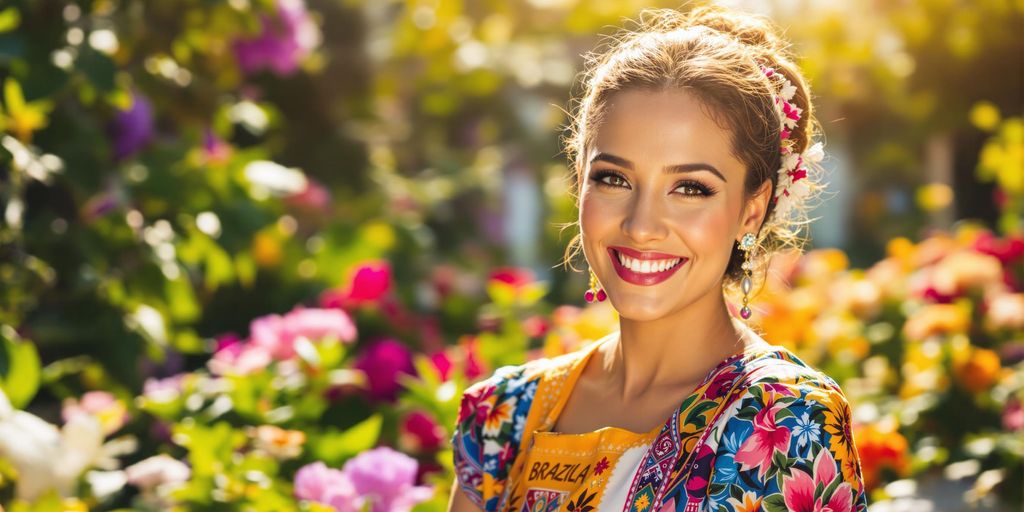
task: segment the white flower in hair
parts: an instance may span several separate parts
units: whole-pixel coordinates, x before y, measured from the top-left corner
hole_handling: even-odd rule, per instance
[[[803,201],[810,193],[812,187],[808,179],[808,173],[805,164],[820,162],[824,157],[823,143],[817,142],[798,154],[791,151],[796,142],[791,138],[792,130],[796,128],[804,111],[791,102],[795,96],[796,88],[784,75],[762,64],[761,69],[764,74],[771,79],[777,78],[781,85],[778,92],[774,94],[780,125],[780,143],[781,165],[779,169],[775,195],[773,199],[776,214],[784,217],[788,216],[796,204]]]
[[[822,161],[824,157],[824,152],[823,145],[820,141],[815,143],[803,153],[803,161],[808,162],[817,163]]]

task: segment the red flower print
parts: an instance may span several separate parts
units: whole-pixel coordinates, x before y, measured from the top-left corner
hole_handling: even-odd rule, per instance
[[[607,457],[603,457],[594,467],[594,475],[598,475],[602,474],[604,470],[608,468],[610,464]]]

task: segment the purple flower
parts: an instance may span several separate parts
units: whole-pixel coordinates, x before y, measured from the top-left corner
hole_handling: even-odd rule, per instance
[[[294,483],[294,494],[296,498],[320,503],[331,506],[338,512],[356,512],[361,509],[362,499],[348,476],[340,470],[329,468],[322,462],[315,462],[299,469],[295,476]]]
[[[362,453],[347,462],[341,471],[346,474],[362,497],[372,501],[371,512],[402,512],[409,511],[416,504],[432,497],[434,491],[430,486],[414,486],[418,465],[417,461],[401,452],[383,446]]]
[[[415,374],[411,352],[404,344],[392,339],[385,339],[370,346],[361,354],[354,364],[355,368],[364,371],[367,377],[368,386],[367,395],[372,400],[393,402],[397,398],[397,394],[401,387],[397,377],[399,373]]]
[[[309,15],[304,0],[276,0],[276,16],[261,15],[261,33],[254,38],[235,40],[234,50],[239,65],[243,72],[250,73],[266,68],[281,76],[292,74],[298,67],[300,61],[312,51],[320,42],[320,31]]]
[[[126,110],[120,111],[115,117],[112,128],[114,156],[115,160],[122,160],[136,153],[148,145],[154,137],[154,114],[152,105],[146,97],[137,90],[132,90],[132,105]]]

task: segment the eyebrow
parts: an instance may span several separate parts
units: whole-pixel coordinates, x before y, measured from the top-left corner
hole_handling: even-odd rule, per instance
[[[724,182],[728,182],[723,174],[712,165],[705,163],[689,163],[683,164],[668,165],[663,168],[663,173],[668,174],[688,173],[703,170],[709,171],[714,174]],[[607,153],[599,153],[590,160],[591,164],[598,161],[605,161],[631,170],[635,169],[633,163],[626,159],[618,156]]]

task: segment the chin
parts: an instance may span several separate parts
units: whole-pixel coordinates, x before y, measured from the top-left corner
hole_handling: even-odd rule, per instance
[[[662,298],[639,296],[632,294],[618,294],[614,296],[609,293],[609,300],[617,312],[620,318],[638,322],[658,320],[684,308],[686,303],[670,303]],[[678,301],[680,297],[672,297],[673,302]]]

